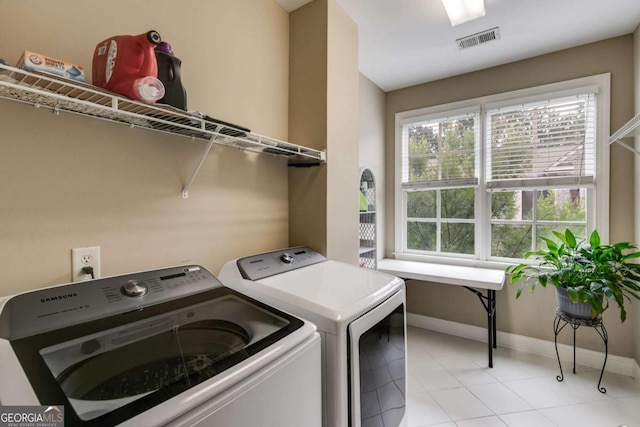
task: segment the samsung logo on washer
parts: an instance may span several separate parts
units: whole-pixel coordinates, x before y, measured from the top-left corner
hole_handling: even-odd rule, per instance
[[[64,427],[64,406],[52,406],[44,405],[42,406],[0,406],[0,427]]]
[[[41,298],[41,303],[45,303],[52,302],[65,299],[73,298],[78,296],[78,294],[74,292],[75,293],[64,294],[45,298]]]

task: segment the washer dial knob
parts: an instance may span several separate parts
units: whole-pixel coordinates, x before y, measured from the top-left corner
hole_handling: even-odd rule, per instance
[[[280,256],[280,259],[283,263],[287,264],[291,264],[292,263],[294,259],[292,255],[288,253],[284,253]]]
[[[138,297],[146,294],[148,289],[146,285],[136,280],[130,280],[121,286],[121,291],[124,295],[132,297]]]

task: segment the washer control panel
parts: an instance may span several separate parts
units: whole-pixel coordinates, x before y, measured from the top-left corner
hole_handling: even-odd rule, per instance
[[[295,247],[267,253],[255,255],[239,259],[237,263],[238,268],[243,278],[254,281],[318,263],[326,261],[325,257],[319,253],[308,247]]]
[[[187,296],[222,286],[218,279],[203,267],[196,265],[188,265],[110,277],[42,289],[17,295],[7,299],[0,313],[0,338],[14,339],[135,310],[140,310],[150,306]]]

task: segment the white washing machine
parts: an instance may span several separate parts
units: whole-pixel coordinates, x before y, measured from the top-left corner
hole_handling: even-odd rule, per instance
[[[64,411],[65,426],[169,426],[280,427],[321,426],[321,343],[315,325],[226,288],[204,267],[191,265],[112,277],[42,289],[4,299],[0,304],[0,399],[1,405],[55,405]]]
[[[323,372],[323,423],[324,427],[369,426],[396,427],[406,425],[406,352],[405,289],[403,279],[344,263],[329,260],[308,247],[296,247],[237,259],[226,263],[218,276],[224,284],[254,298],[315,323],[322,336]]]

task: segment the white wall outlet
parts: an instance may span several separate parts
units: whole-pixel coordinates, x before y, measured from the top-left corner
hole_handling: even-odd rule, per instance
[[[101,276],[100,271],[100,246],[91,246],[93,247],[73,248],[71,251],[71,261],[72,266],[71,281],[74,282],[90,280],[92,279],[92,274],[87,274],[82,270],[86,267],[93,267],[93,278],[98,278]]]

